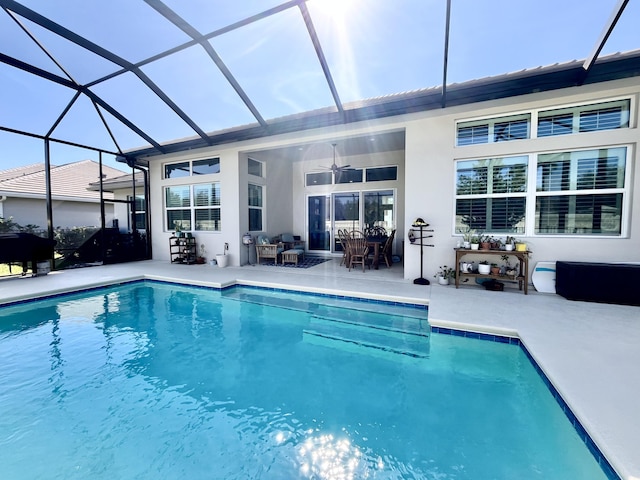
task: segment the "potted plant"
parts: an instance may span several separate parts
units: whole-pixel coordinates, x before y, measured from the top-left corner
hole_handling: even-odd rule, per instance
[[[490,250],[491,246],[490,236],[486,235],[482,235],[480,239],[480,249],[483,250]]]
[[[179,238],[182,237],[182,232],[180,223],[176,221],[174,221],[175,233],[174,232],[175,237]]]
[[[495,263],[491,263],[490,270],[491,274],[494,275],[499,275],[500,273],[500,267]]]
[[[445,266],[440,266],[438,272],[433,277],[438,279],[438,283],[444,285],[448,285],[451,280],[455,278],[456,273],[454,269],[444,265]]]
[[[490,267],[491,269],[489,262],[486,260],[482,260],[484,261],[479,262],[478,269],[478,273],[486,275],[490,274]]]
[[[515,237],[509,236],[507,236],[505,242],[505,249],[506,251],[510,251],[514,250],[514,246],[516,241]]]
[[[472,238],[475,236],[475,230],[471,229],[468,228],[463,234],[463,248],[468,249],[470,248]]]
[[[520,241],[516,241],[515,244],[515,250],[521,252],[526,252],[527,250],[527,243]]]
[[[476,235],[475,235],[471,237],[470,242],[470,246],[471,250],[478,250],[479,248],[480,237]]]

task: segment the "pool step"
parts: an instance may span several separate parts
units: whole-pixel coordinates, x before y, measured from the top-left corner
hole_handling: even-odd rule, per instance
[[[398,305],[350,300],[328,297],[319,297],[291,292],[268,291],[268,293],[260,292],[254,289],[244,289],[240,288],[223,291],[222,298],[312,313],[319,316],[336,317],[349,321],[391,326],[396,328],[405,329],[414,328],[418,330],[423,329],[427,322],[427,309],[404,307]],[[397,315],[398,309],[402,309],[402,315]]]
[[[307,328],[303,329],[303,338],[308,342],[337,348],[362,349],[381,352],[388,354],[400,354],[415,358],[428,358],[429,352],[429,333],[428,329],[422,332],[404,330],[352,322],[317,316],[313,316]]]

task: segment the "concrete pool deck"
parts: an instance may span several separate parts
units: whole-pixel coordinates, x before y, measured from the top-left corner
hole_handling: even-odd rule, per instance
[[[487,291],[477,286],[462,286],[416,285],[402,278],[402,268],[360,271],[356,269],[350,272],[334,259],[309,269],[257,266],[219,268],[206,265],[175,265],[162,261],[150,261],[93,267],[56,272],[40,277],[15,277],[0,280],[0,305],[50,294],[144,278],[218,287],[236,283],[287,288],[299,290],[425,304],[429,303],[429,320],[432,325],[491,333],[501,333],[518,336],[611,464],[624,480],[640,480],[640,307],[570,301],[553,294],[539,294],[531,287],[527,296],[512,288],[501,292]]]

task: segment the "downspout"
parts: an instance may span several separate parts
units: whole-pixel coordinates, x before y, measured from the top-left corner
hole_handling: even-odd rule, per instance
[[[7,196],[5,195],[0,195],[0,218],[3,218],[4,220],[4,215],[3,202],[7,200]]]

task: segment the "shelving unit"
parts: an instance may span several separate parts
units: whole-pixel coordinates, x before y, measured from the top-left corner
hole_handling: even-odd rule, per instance
[[[177,237],[173,236],[169,238],[170,252],[170,259],[171,263],[186,264],[194,264],[196,260],[196,239],[193,237]]]
[[[518,251],[514,250],[510,251],[502,250],[473,250],[461,248],[455,248],[456,258],[455,262],[457,273],[455,283],[457,289],[460,283],[460,278],[482,278],[490,280],[492,279],[501,281],[518,282],[519,290],[523,290],[524,285],[524,295],[528,294],[528,262],[530,251]],[[471,273],[464,273],[460,271],[460,261],[466,255],[489,256],[500,256],[507,255],[517,257],[519,264],[518,275],[512,276],[502,275]]]

